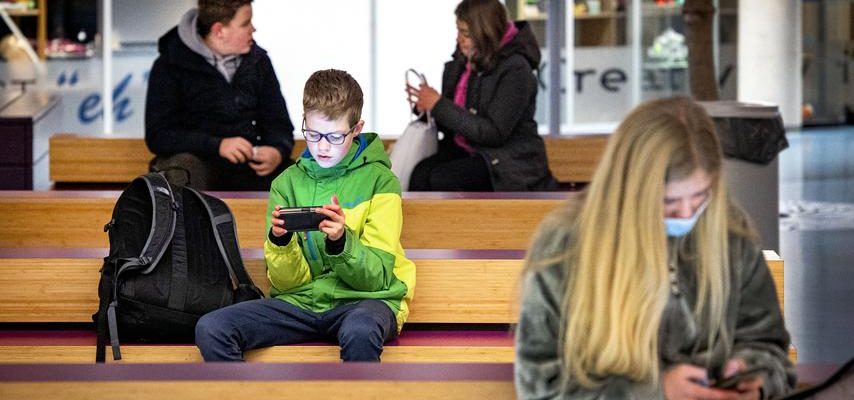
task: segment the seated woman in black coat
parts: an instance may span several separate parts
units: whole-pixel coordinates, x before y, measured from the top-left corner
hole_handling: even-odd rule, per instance
[[[557,184],[548,169],[544,143],[537,131],[537,124],[534,119],[537,88],[536,70],[540,60],[539,46],[527,22],[509,22],[504,6],[497,0],[464,0],[456,7],[457,27],[457,49],[443,70],[442,95],[425,83],[416,88],[407,85],[407,92],[417,111],[430,111],[444,137],[440,140],[438,153],[422,161],[413,169],[409,191],[520,191],[553,189]]]

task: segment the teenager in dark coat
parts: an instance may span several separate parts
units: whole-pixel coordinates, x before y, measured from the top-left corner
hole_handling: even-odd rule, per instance
[[[444,136],[440,141],[438,153],[418,164],[412,172],[409,191],[521,191],[554,189],[556,183],[548,169],[544,143],[538,132],[534,118],[537,87],[536,71],[540,61],[540,49],[527,22],[509,22],[503,5],[496,0],[464,0],[457,6],[457,47],[452,60],[445,64],[441,96],[430,85],[406,88],[417,110],[430,110]]]
[[[265,51],[252,41],[251,0],[201,0],[198,8],[188,11],[177,26],[159,39],[159,55],[150,71],[146,107],[146,144],[156,156],[151,165],[156,169],[186,168],[190,173],[190,186],[210,190],[269,190],[271,181],[292,162],[289,158],[293,145],[293,127],[271,62]]]

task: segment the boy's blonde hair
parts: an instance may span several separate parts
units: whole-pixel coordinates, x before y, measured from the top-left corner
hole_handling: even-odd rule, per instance
[[[314,72],[306,82],[303,97],[303,109],[305,114],[315,111],[323,114],[329,119],[335,119],[346,115],[349,125],[355,125],[361,118],[361,113],[363,105],[363,93],[357,81],[345,71],[329,69]]]

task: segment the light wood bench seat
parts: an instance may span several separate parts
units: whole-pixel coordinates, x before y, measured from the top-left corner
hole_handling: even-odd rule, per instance
[[[0,397],[7,399],[30,399],[59,398],[71,400],[93,399],[148,399],[225,400],[282,397],[301,399],[330,399],[335,400],[396,398],[441,400],[456,399],[479,399],[502,400],[515,398],[512,363],[486,364],[405,364],[367,363],[335,364],[301,364],[217,363],[211,364],[45,365],[0,365]]]
[[[410,317],[400,337],[388,345],[382,357],[385,362],[513,362],[513,347],[508,325],[516,320],[514,309],[517,279],[521,270],[523,251],[468,251],[412,250],[407,252],[417,265],[417,296],[410,306]],[[78,330],[20,330],[18,324],[73,323],[89,323],[98,305],[97,286],[102,259],[108,249],[0,249],[0,285],[10,289],[0,292],[0,363],[69,363],[94,362],[94,334]],[[340,358],[337,344],[322,343],[305,345],[281,346],[257,350],[247,354],[247,360],[265,362],[334,362]],[[198,351],[192,344],[172,345],[122,344],[123,362],[188,362],[201,361]],[[246,266],[254,281],[265,292],[269,291],[261,249],[243,250]],[[4,331],[3,323],[10,327]]]
[[[513,362],[512,340],[506,331],[486,331],[466,328],[472,324],[497,324],[503,327],[517,321],[515,305],[519,296],[518,278],[523,262],[523,251],[468,251],[412,250],[407,252],[417,265],[417,295],[411,306],[411,314],[407,326],[398,341],[387,347],[383,359],[388,362]],[[0,249],[0,286],[5,288],[0,294],[0,329],[6,323],[88,323],[98,304],[97,292],[98,272],[107,249]],[[92,336],[80,331],[62,331],[58,332],[22,331],[13,327],[10,331],[0,333],[0,363],[23,363],[92,362],[95,350]],[[338,360],[338,346],[334,345],[279,346],[255,351],[247,355],[248,360],[266,362],[327,362]],[[156,346],[152,345],[124,345],[123,350],[124,362],[188,362],[200,360],[197,350],[191,345]],[[261,250],[243,251],[247,267],[255,282],[267,292],[269,284],[265,278]],[[782,305],[783,262],[773,251],[766,251],[765,256],[778,290],[778,296]],[[430,333],[417,331],[420,324],[445,324],[444,330]],[[447,328],[448,324],[460,329]]]
[[[381,361],[393,363],[479,362],[498,363],[514,361],[513,340],[510,330],[424,330],[405,328],[399,338],[385,344]],[[0,363],[94,363],[96,337],[94,330],[0,330]],[[136,344],[122,343],[122,361],[113,361],[108,349],[107,363],[166,363],[203,362],[198,350],[193,344]],[[339,345],[325,342],[271,347],[251,351],[246,354],[246,361],[271,363],[284,362],[335,362],[339,360]]]
[[[153,157],[145,145],[143,138],[129,138],[98,136],[89,136],[65,133],[52,135],[49,142],[50,166],[50,180],[58,184],[69,183],[126,183],[148,171],[148,163]],[[549,166],[556,178],[563,182],[589,182],[596,165],[600,159],[609,135],[582,135],[584,136],[544,137]],[[298,157],[305,148],[305,141],[297,138],[291,158]],[[383,139],[387,149],[394,144],[394,139]]]
[[[544,216],[567,198],[567,193],[420,193],[404,192],[403,205],[404,222],[401,242],[406,249],[512,249],[519,250],[527,248],[530,236]],[[119,191],[0,191],[0,248],[100,248],[109,246],[108,236],[102,229],[110,219]],[[247,248],[262,248],[265,237],[264,225],[268,194],[263,192],[211,192],[228,203],[236,220],[240,246]]]
[[[410,307],[409,323],[509,324],[516,321],[512,305],[516,297],[515,289],[522,266],[523,252],[465,251],[422,251],[408,250],[407,254],[416,264],[416,296]],[[71,249],[63,253],[54,253],[50,256],[38,256],[47,252],[40,249],[0,249],[0,323],[91,323],[91,314],[98,309],[97,286],[106,249]],[[258,249],[243,250],[244,264],[254,281],[266,294],[269,290],[262,251]]]

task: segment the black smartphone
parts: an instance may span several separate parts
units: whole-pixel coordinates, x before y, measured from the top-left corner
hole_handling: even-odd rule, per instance
[[[319,230],[319,224],[324,220],[328,219],[327,216],[315,212],[315,208],[323,208],[320,206],[310,206],[308,207],[297,207],[281,208],[279,211],[279,219],[283,219],[284,223],[283,228],[290,232],[298,232]]]
[[[711,386],[715,388],[731,390],[736,388],[742,381],[751,380],[763,375],[767,372],[767,369],[763,367],[755,367],[736,373],[736,374],[720,380],[716,382]]]

